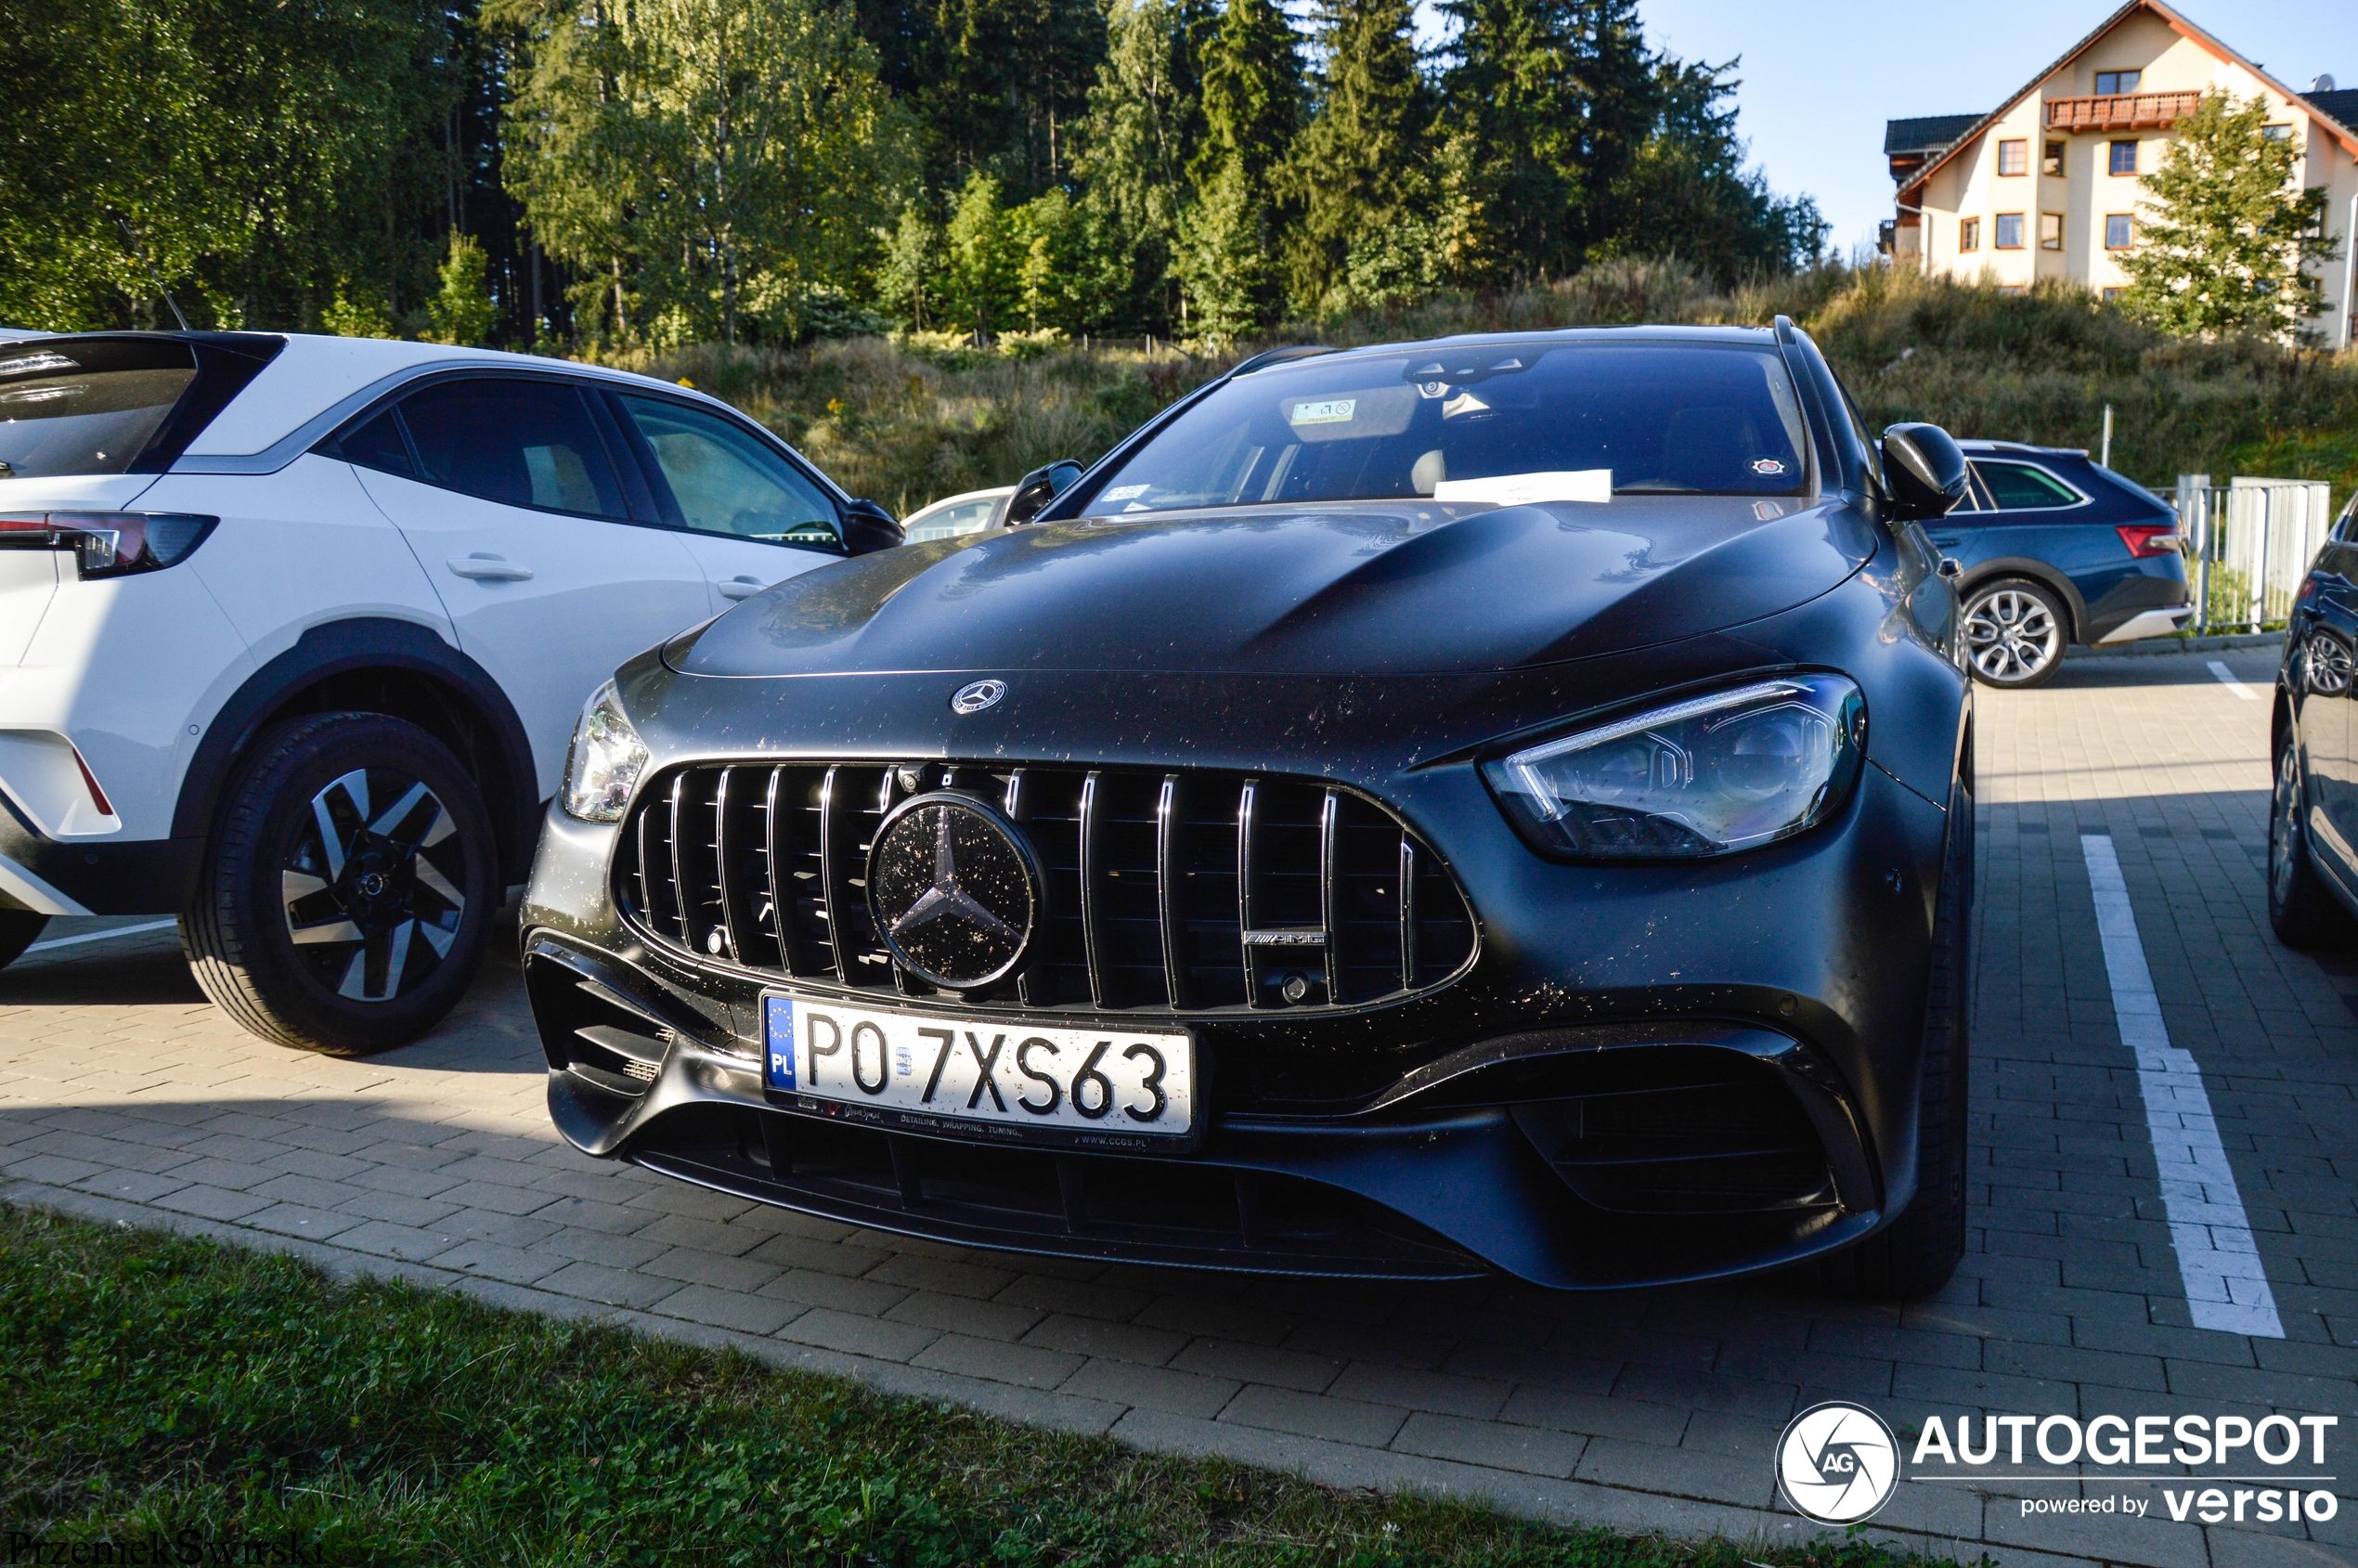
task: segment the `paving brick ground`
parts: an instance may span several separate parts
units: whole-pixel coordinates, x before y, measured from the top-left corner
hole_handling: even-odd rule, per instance
[[[2340,1512],[2318,1524],[2170,1523],[2157,1484],[2108,1478],[1904,1484],[1877,1526],[1962,1557],[2222,1568],[2358,1562],[2358,1494],[2345,1457],[2358,1441],[2358,954],[2318,961],[2275,945],[2261,911],[2267,703],[2241,699],[2206,667],[2221,657],[2264,696],[2274,660],[2267,651],[2075,663],[2046,691],[1981,698],[1981,841],[1972,1252],[1938,1299],[1903,1307],[1833,1299],[1790,1280],[1574,1298],[1496,1281],[1443,1288],[1326,1286],[1059,1263],[926,1245],[764,1209],[573,1154],[552,1134],[514,963],[496,957],[463,1008],[427,1043],[360,1063],[263,1046],[204,1004],[163,931],[35,952],[0,977],[0,1196],[298,1251],[339,1270],[396,1275],[547,1312],[603,1317],[1141,1445],[1297,1469],[1329,1483],[1480,1495],[1528,1514],[1627,1528],[1786,1540],[1811,1529],[1775,1502],[1768,1451],[1783,1421],[1823,1397],[1863,1401],[1908,1435],[1936,1414],[2327,1414],[2340,1418],[2323,1469]],[[2079,835],[2112,836],[2172,1040],[2200,1065],[2287,1333],[2262,1341],[2191,1327],[2131,1055],[2119,1042]],[[2146,1517],[2024,1515],[2024,1497],[2144,1500]]]

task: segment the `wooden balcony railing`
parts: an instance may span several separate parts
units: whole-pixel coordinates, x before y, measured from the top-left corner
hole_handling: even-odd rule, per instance
[[[2046,100],[2046,127],[2051,130],[2100,131],[2166,127],[2196,112],[2202,96],[2199,90],[2056,98]]]

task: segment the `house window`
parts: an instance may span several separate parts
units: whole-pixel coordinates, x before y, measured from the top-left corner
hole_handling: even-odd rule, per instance
[[[2118,287],[2105,287],[2101,292],[2102,302],[2107,304],[2118,303],[2122,293],[2122,290]]]
[[[2066,173],[2066,142],[2050,140],[2045,142],[2042,162],[2042,175],[2049,176],[2060,176]]]
[[[2283,141],[2291,139],[2293,126],[2288,123],[2279,123],[2263,125],[2263,136],[2268,139],[2274,141]]]
[[[2108,173],[2113,175],[2132,175],[2138,173],[2138,143],[2133,140],[2117,140],[2109,143]]]
[[[2095,93],[2099,96],[2132,94],[2138,92],[2142,73],[2139,70],[2119,71],[2100,71],[2095,74]]]
[[[2005,139],[1998,142],[1998,175],[2005,176],[2017,176],[2026,174],[2028,169],[2028,141],[2024,139]]]
[[[2054,212],[2042,212],[2040,216],[2040,247],[2042,251],[2060,252],[2063,248],[2064,214]]]
[[[1979,250],[1981,241],[1981,221],[1978,217],[1961,219],[1959,230],[1959,252],[1976,252]]]
[[[1995,218],[1994,248],[2001,250],[2019,250],[2024,246],[2024,214],[2017,213],[1997,214]]]
[[[2127,214],[2111,214],[2105,217],[2105,244],[2107,251],[2120,251],[2133,248],[2134,233],[2132,216]]]

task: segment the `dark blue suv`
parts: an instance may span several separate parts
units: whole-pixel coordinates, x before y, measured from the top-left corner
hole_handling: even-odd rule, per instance
[[[2174,510],[2167,501],[2089,459],[2085,451],[1971,439],[1959,444],[1968,458],[1974,477],[1966,501],[1926,529],[1936,547],[1959,563],[1968,655],[1975,676],[1989,685],[2018,688],[2040,684],[2054,674],[2067,645],[2120,642],[2178,630],[2194,614]]]

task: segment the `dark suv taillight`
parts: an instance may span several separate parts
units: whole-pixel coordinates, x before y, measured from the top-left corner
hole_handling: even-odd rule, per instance
[[[2181,535],[2175,524],[2119,525],[2116,530],[2133,557],[2163,557],[2181,553]]]
[[[171,513],[54,512],[0,514],[0,549],[72,551],[80,579],[123,576],[168,567],[189,556],[220,521],[214,516]]]

